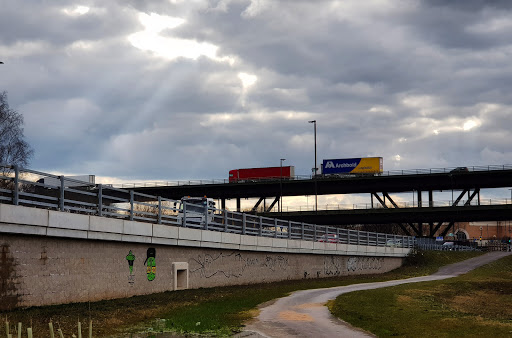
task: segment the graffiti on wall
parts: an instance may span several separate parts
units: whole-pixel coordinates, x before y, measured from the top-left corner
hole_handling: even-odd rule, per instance
[[[329,256],[324,258],[324,274],[327,276],[340,276],[343,270],[344,260],[342,257],[338,256]]]
[[[281,270],[286,270],[289,264],[289,263],[288,259],[278,255],[279,256],[271,256],[267,255],[265,258],[265,261],[263,265],[268,268],[272,271]]]
[[[134,266],[134,262],[136,258],[130,249],[128,256],[127,254],[126,259],[128,263],[130,273],[128,277],[128,282],[130,286],[133,286],[135,282],[135,279],[133,273]]]
[[[144,260],[144,265],[146,265],[146,267],[147,277],[148,281],[153,281],[156,277],[156,249],[154,248],[148,248],[147,251],[147,256],[145,262]]]
[[[358,271],[377,270],[381,270],[384,262],[384,257],[350,257],[347,261],[347,271]]]
[[[0,310],[8,310],[12,309],[16,307],[19,301],[19,296],[17,293],[15,280],[16,278],[16,264],[15,259],[11,256],[10,251],[10,247],[8,244],[4,244],[1,246],[0,257]]]
[[[272,271],[281,270],[285,270],[288,268],[289,262],[287,258],[279,255],[267,255],[263,260],[255,257],[245,257],[239,252],[232,252],[230,253],[224,253],[199,255],[197,258],[191,258],[191,273],[199,272],[201,277],[206,278],[211,278],[215,276],[222,276],[226,278],[241,278],[247,269],[256,268],[267,268]]]

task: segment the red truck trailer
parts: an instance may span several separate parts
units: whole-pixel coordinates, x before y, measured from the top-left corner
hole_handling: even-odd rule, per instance
[[[257,168],[235,169],[229,171],[229,182],[242,182],[283,178],[288,179],[292,179],[295,175],[294,170],[294,166],[284,166],[282,167],[269,167]]]

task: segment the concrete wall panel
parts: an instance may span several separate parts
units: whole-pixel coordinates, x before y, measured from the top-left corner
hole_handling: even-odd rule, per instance
[[[48,226],[48,210],[19,206],[3,204],[0,204],[0,222],[5,223],[23,224],[27,225]]]
[[[90,221],[89,219],[90,224],[89,226],[91,231],[111,233],[117,233],[121,234],[123,231],[123,220],[96,216],[90,216]]]
[[[48,226],[54,228],[80,230],[89,231],[89,216],[80,214],[73,214],[65,212],[55,211],[49,210],[49,219]]]
[[[179,239],[182,240],[201,241],[202,233],[201,235],[201,230],[186,228],[179,228]]]
[[[134,221],[128,221],[124,220],[123,223],[123,228],[124,234],[140,236],[152,236],[152,224],[150,223],[146,223]]]
[[[178,239],[179,237],[179,229],[178,227],[160,224],[153,224],[153,236],[156,237],[172,239]]]

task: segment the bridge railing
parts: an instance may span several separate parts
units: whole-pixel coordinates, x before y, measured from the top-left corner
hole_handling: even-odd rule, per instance
[[[317,210],[320,211],[339,210],[354,210],[377,209],[383,209],[384,207],[379,203],[367,203],[345,204],[336,204],[333,203],[329,204],[319,204],[316,210],[314,205],[283,206],[282,209],[283,212],[309,212]],[[429,201],[423,201],[419,204],[416,202],[404,202],[394,201],[398,208],[411,208],[446,207],[454,206],[455,200],[440,200],[438,201],[432,201],[431,205]],[[503,205],[512,204],[512,200],[509,198],[495,198],[493,199],[489,199],[471,200],[468,205],[473,206],[480,206],[484,205],[488,206],[493,205]],[[465,206],[468,201],[464,199],[458,200],[457,206]],[[389,208],[395,208],[395,206],[389,202],[385,205]],[[272,212],[279,213],[280,211],[269,211]],[[256,211],[263,212],[263,209]]]
[[[469,172],[496,171],[512,170],[512,164],[506,164],[504,165],[494,165],[480,166],[458,167],[435,168],[421,169],[416,169],[396,170],[384,171],[377,176],[399,176],[418,175],[439,174]],[[189,180],[167,181],[155,181],[115,184],[114,187],[125,189],[134,188],[183,186],[206,185],[226,184],[230,183],[228,179],[201,179]],[[290,178],[283,178],[283,180],[292,180],[296,181],[307,180],[312,180],[314,177],[318,179],[332,178],[334,176],[325,176],[319,175],[315,176],[309,175],[297,175]],[[337,175],[336,177],[340,179],[350,179],[356,177],[356,174]],[[262,182],[270,182],[268,181],[280,182],[279,178],[263,178],[256,180]]]
[[[259,216],[206,206],[197,214],[192,214],[186,211],[198,208],[195,204],[183,203],[180,209],[180,201],[139,193],[132,190],[120,189],[109,185],[95,184],[48,173],[7,165],[0,165],[0,203],[25,206],[127,220],[232,233],[245,235],[320,242],[370,246],[382,246],[412,248],[416,240],[412,237],[343,229],[336,227],[318,225]]]

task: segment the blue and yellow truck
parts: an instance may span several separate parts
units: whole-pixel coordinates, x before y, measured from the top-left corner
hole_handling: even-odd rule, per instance
[[[334,159],[324,159],[322,163],[322,175],[325,176],[333,175],[337,176],[368,175],[380,175],[383,171],[383,161],[382,157],[368,157],[364,158],[356,158]]]

